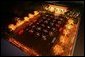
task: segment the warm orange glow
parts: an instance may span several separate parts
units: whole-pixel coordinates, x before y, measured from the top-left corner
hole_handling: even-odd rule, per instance
[[[71,30],[74,26],[74,23],[72,19],[69,19],[67,22],[66,26],[65,24],[65,29],[63,30],[63,34],[65,34],[60,36],[60,41],[62,44],[66,44],[69,43],[69,39],[70,40],[67,36],[67,34],[68,36]]]
[[[69,29],[73,28],[73,25],[69,24],[68,25],[67,23],[66,28]]]
[[[49,11],[54,12],[54,7],[50,7]]]
[[[68,55],[66,54],[70,55],[70,53],[69,53],[72,49],[73,48],[72,44],[74,41],[74,40],[76,33],[76,25],[74,23],[73,19],[68,19],[68,20],[64,27],[63,26],[64,29],[61,28],[60,30],[61,34],[62,32],[64,33],[60,35],[59,42],[57,42],[57,43],[53,48],[53,52],[57,55],[61,54],[64,55]],[[63,48],[67,48],[68,49],[63,49]],[[59,45],[58,46],[58,44],[59,44]],[[69,51],[69,52],[68,53],[68,51]]]
[[[28,17],[24,17],[24,20],[20,21],[22,20],[17,19],[17,21],[16,25],[12,24],[11,23],[8,27],[11,31],[16,29],[16,28],[20,26],[24,23],[30,20],[30,18],[32,18],[39,14],[39,12],[38,11],[34,11],[34,14],[28,14]]]
[[[11,31],[14,30],[16,29],[14,28],[16,28],[14,24],[10,24],[8,27]]]
[[[69,34],[69,30],[65,29],[63,31],[64,36],[65,35]]]
[[[65,29],[63,31],[64,36],[65,35],[69,34],[71,29],[74,27],[74,23],[72,19],[69,19],[67,22],[66,26],[65,24]]]
[[[10,38],[7,40],[16,46],[21,49],[28,54],[33,55],[31,56],[35,55],[33,56],[39,56],[39,54],[34,51],[34,50],[27,47],[22,44],[16,40],[12,38]]]
[[[53,51],[55,55],[59,55],[63,53],[64,52],[63,47],[57,44],[53,47]]]
[[[74,23],[74,22],[71,18],[70,20],[69,18],[68,23],[73,25]]]
[[[54,13],[54,15],[58,15],[63,14],[68,11],[67,8],[67,7],[58,6],[49,4],[49,6],[44,8],[49,11]]]
[[[29,19],[30,18],[33,18],[35,16],[32,14],[28,14]]]
[[[69,38],[66,36],[62,36],[64,35],[60,36],[60,41],[62,45],[67,45],[69,42]]]
[[[70,29],[73,28],[74,23],[72,19],[69,19],[66,25],[65,24],[66,29]]]
[[[29,18],[28,17],[24,17],[24,21],[29,21]]]
[[[40,13],[38,11],[34,11],[34,15],[38,15]]]

